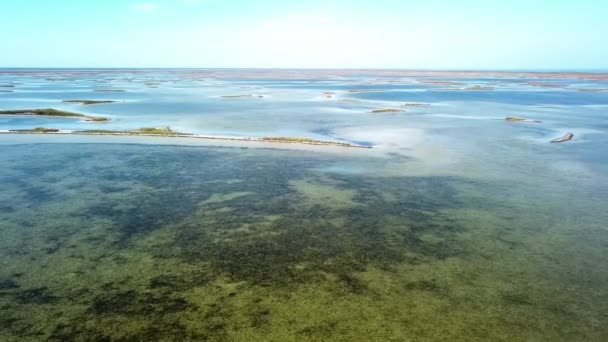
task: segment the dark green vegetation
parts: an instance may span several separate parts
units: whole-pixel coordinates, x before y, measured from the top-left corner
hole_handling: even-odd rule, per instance
[[[332,340],[355,341],[479,341],[570,340],[602,341],[606,334],[606,274],[598,266],[606,263],[605,215],[597,199],[567,203],[568,211],[562,211],[560,193],[537,183],[532,195],[527,185],[515,183],[483,183],[448,177],[411,177],[381,174],[382,164],[369,160],[350,160],[331,155],[286,151],[114,145],[41,145],[0,146],[0,178],[4,187],[0,194],[0,310],[0,340],[103,341],[323,341]],[[373,176],[319,172],[337,161],[360,162],[375,170]],[[580,199],[580,192],[567,188],[568,195]]]
[[[30,109],[0,110],[0,115],[31,115],[53,117],[69,117],[80,118],[86,121],[103,122],[111,120],[106,117],[102,117],[86,115],[82,114],[65,111],[49,108],[45,108],[43,109]]]
[[[62,102],[69,103],[79,103],[85,105],[105,104],[113,103],[117,101],[107,100],[65,100]]]

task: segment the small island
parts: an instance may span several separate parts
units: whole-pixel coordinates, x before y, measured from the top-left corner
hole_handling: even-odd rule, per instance
[[[574,134],[569,132],[570,133],[567,133],[562,136],[551,141],[551,143],[560,143],[572,140],[574,138]]]
[[[242,95],[226,95],[222,96],[222,98],[229,99],[236,99],[253,98],[264,98],[264,96],[262,95],[256,95],[258,96],[251,94],[244,94]]]
[[[102,117],[86,115],[77,113],[70,112],[49,108],[44,109],[31,109],[9,110],[0,110],[0,115],[30,115],[34,116],[57,117],[68,117],[79,118],[85,121],[98,122],[106,122],[111,120],[106,117]]]
[[[608,88],[578,88],[577,90],[581,92],[608,92]]]
[[[494,90],[494,88],[492,87],[486,86],[482,86],[476,85],[474,86],[473,86],[465,88],[465,90],[481,91],[486,90]]]
[[[192,134],[173,131],[170,127],[145,127],[142,128],[131,130],[83,130],[74,131],[71,133],[78,134],[86,134],[101,135],[105,134],[110,135],[144,135],[167,136],[174,136],[178,137],[185,136],[192,136]]]
[[[9,130],[9,132],[20,133],[56,133],[61,131],[59,129],[51,128],[39,127],[35,127],[37,128],[29,129],[25,129]]]
[[[253,139],[255,140],[267,142],[288,143],[310,144],[313,145],[331,145],[345,147],[368,148],[371,147],[360,145],[356,145],[347,143],[328,141],[318,140],[310,138],[302,137],[264,137],[257,139]]]
[[[523,122],[538,123],[542,123],[542,121],[533,119],[529,119],[520,117],[506,117],[504,120],[508,122]]]
[[[352,90],[348,90],[348,92],[353,93],[357,93],[374,92],[382,92],[387,90],[379,89],[350,89]]]
[[[410,102],[403,104],[402,107],[419,107],[428,106],[432,105],[430,103],[414,102]]]
[[[78,103],[84,105],[88,105],[105,104],[114,103],[117,101],[109,100],[63,100],[64,103]]]
[[[150,136],[200,139],[234,141],[253,142],[284,143],[342,147],[355,148],[363,148],[368,149],[373,147],[362,145],[339,142],[318,140],[304,137],[251,137],[200,135],[196,134],[178,132],[173,130],[169,127],[147,127],[131,130],[104,130],[100,129],[82,130],[61,130],[53,128],[37,127],[30,129],[18,129],[1,132],[0,134],[35,134],[92,135],[129,136]]]
[[[401,109],[391,108],[384,108],[380,109],[375,109],[370,112],[376,114],[385,113],[394,113],[403,112],[405,111]]]

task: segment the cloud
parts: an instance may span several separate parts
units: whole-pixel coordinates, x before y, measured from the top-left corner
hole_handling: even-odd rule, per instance
[[[135,11],[143,13],[148,13],[153,12],[158,9],[158,5],[154,3],[135,3],[137,4],[133,4],[129,7]]]

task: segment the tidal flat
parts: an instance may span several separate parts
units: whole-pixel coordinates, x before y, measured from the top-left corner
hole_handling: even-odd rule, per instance
[[[608,230],[608,127],[606,120],[608,93],[599,90],[608,88],[608,74],[595,73],[424,72],[381,70],[0,70],[0,84],[15,84],[14,92],[0,94],[0,108],[9,113],[0,117],[0,341],[595,341],[608,341]],[[101,125],[76,119],[85,117],[112,118]],[[222,96],[252,93],[265,96],[230,100]],[[81,104],[108,101],[108,94],[95,89],[114,90],[111,103]],[[375,110],[405,111],[394,115],[370,114]],[[557,145],[550,141],[570,137]]]

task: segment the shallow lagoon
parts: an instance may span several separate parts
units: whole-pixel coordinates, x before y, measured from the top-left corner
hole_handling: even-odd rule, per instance
[[[204,129],[241,131],[256,134],[246,124],[264,116],[266,106],[294,107],[296,121],[278,119],[284,130],[340,139],[375,140],[377,148],[364,151],[243,144],[231,147],[197,146],[185,139],[33,136],[0,135],[0,311],[0,340],[209,340],[213,341],[368,340],[499,340],[602,341],[608,339],[607,304],[608,192],[607,139],[604,105],[566,105],[534,106],[496,102],[439,102],[398,115],[373,115],[366,111],[391,101],[358,104],[346,111],[311,112],[312,120],[298,104],[318,108],[325,98],[301,100],[313,93],[294,93],[269,104],[255,100],[215,100],[243,110],[229,119],[208,120]],[[501,118],[516,111],[544,120],[542,124],[506,124]],[[547,138],[566,130],[575,131],[576,139],[568,144],[547,144]],[[139,128],[138,114],[114,107]],[[87,112],[101,113],[116,104],[86,107]],[[13,128],[17,121],[31,119],[12,117],[0,125]],[[35,118],[72,126],[70,120]],[[194,123],[201,116],[182,114]],[[18,100],[1,101],[3,109]],[[338,80],[346,85],[365,80]],[[303,79],[304,83],[337,81]],[[209,86],[217,94],[228,93]],[[191,83],[182,79],[168,82]]]

